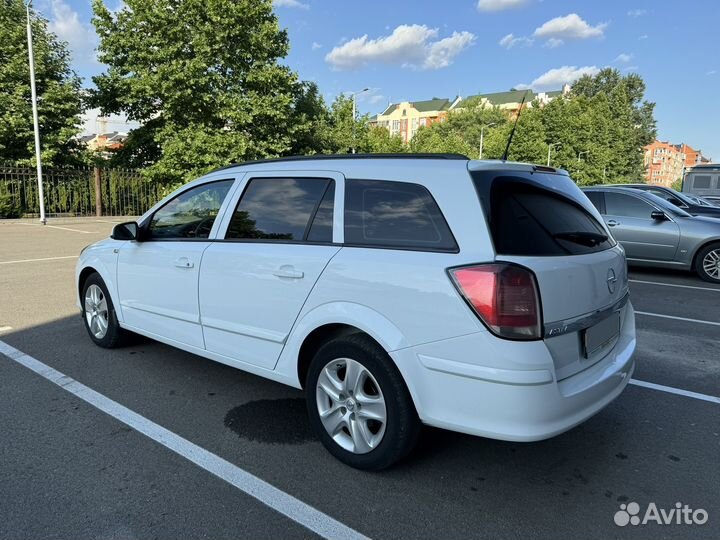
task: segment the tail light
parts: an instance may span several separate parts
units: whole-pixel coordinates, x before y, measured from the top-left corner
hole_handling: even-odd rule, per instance
[[[500,263],[494,263],[450,269],[449,272],[457,289],[479,317],[494,334],[504,338],[524,340],[541,339],[541,326],[540,301],[535,278],[531,271],[518,266]]]

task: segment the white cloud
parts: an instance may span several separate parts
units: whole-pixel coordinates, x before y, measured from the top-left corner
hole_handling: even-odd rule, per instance
[[[481,11],[498,11],[520,7],[528,3],[528,0],[478,0],[477,9]]]
[[[298,8],[303,9],[309,9],[309,4],[303,3],[298,0],[273,0],[273,6],[278,7]]]
[[[631,17],[640,17],[645,15],[649,12],[645,9],[632,9],[627,12],[627,15]]]
[[[572,39],[577,39],[600,38],[604,36],[604,30],[608,25],[605,23],[601,23],[595,26],[591,26],[576,13],[572,13],[562,17],[554,18],[546,22],[535,30],[533,35],[538,38],[544,38],[549,40],[548,46],[553,47],[561,45],[565,40]]]
[[[634,55],[626,53],[621,53],[615,58],[614,62],[619,63],[627,63],[631,61]]]
[[[350,40],[334,48],[326,55],[325,60],[336,69],[357,69],[372,62],[424,69],[438,69],[450,65],[458,54],[471,45],[475,39],[474,34],[467,32],[455,32],[449,37],[437,40],[438,28],[430,28],[425,25],[399,25],[390,35],[369,40],[367,34]]]
[[[643,40],[648,39],[649,36],[647,34],[643,34],[638,37],[638,40]]]
[[[511,33],[505,36],[499,41],[499,45],[507,49],[510,49],[517,45],[522,46],[529,46],[533,44],[533,39],[521,36],[515,36]]]
[[[640,66],[633,65],[632,66],[628,66],[623,68],[622,71],[625,72],[634,72],[638,71],[639,67]]]
[[[562,39],[554,38],[550,38],[545,42],[544,47],[551,48],[555,48],[561,46],[565,43]]]
[[[60,38],[68,43],[73,57],[75,66],[79,67],[97,64],[95,49],[98,43],[98,38],[91,24],[82,22],[78,13],[62,0],[51,0],[48,5],[49,15],[48,29]]]
[[[380,94],[375,94],[377,95],[372,95],[368,100],[369,104],[374,105],[375,105],[385,100],[386,100],[385,96]]]
[[[322,48],[322,46],[320,43],[314,42],[313,42],[311,46],[312,51]]]
[[[706,72],[706,75],[709,76],[715,75],[717,72],[717,70],[711,70]]]
[[[551,69],[538,77],[529,84],[521,84],[515,85],[515,88],[522,89],[531,88],[534,90],[541,90],[556,89],[567,83],[570,84],[574,82],[585,75],[596,75],[601,70],[595,66],[586,66],[582,67],[570,66],[561,66],[563,67]]]

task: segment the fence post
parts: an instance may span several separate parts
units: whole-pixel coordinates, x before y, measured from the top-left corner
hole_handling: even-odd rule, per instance
[[[94,168],[94,176],[95,198],[95,212],[97,217],[102,217],[102,201],[101,178],[101,171],[97,164]]]

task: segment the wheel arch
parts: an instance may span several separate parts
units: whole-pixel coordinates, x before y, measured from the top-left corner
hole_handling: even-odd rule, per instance
[[[694,271],[696,269],[697,259],[701,251],[707,247],[711,245],[716,244],[720,245],[720,238],[711,238],[713,239],[706,240],[700,245],[696,248],[692,256],[691,263],[691,267]]]

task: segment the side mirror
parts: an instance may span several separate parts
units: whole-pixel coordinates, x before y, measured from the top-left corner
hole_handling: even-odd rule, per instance
[[[127,222],[118,224],[114,226],[112,231],[111,238],[118,240],[137,240],[139,228],[137,223],[133,221]]]
[[[657,211],[651,211],[651,217],[653,220],[660,221],[664,221],[668,220],[668,218],[664,212],[655,210]]]

